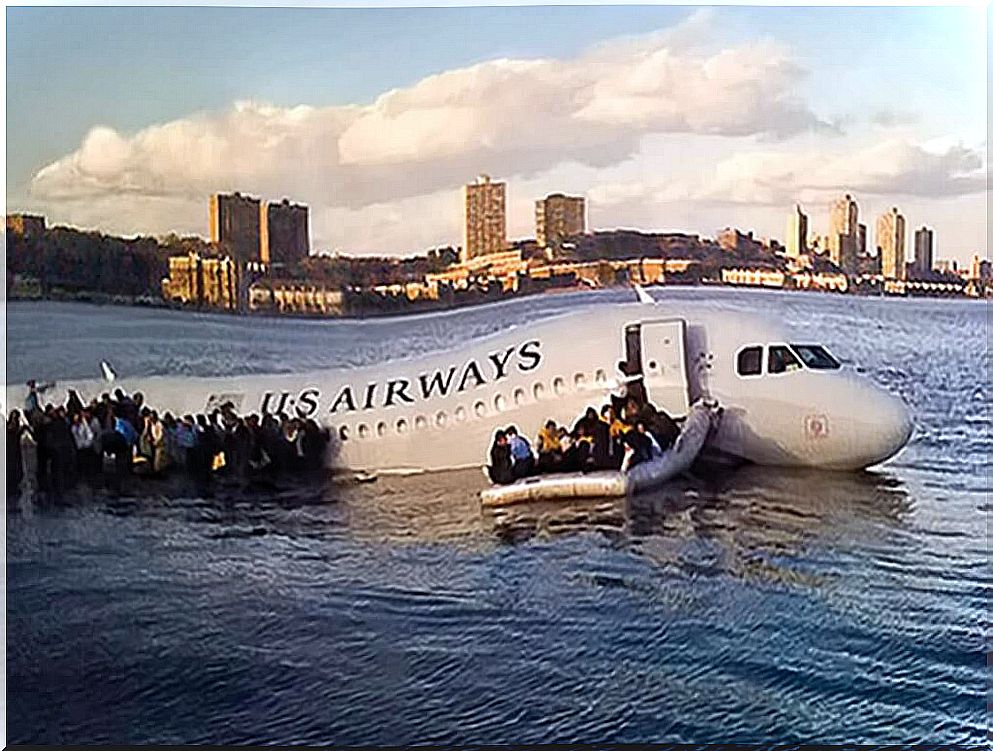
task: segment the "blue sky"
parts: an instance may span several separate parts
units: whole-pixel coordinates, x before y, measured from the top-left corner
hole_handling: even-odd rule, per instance
[[[126,160],[114,139],[115,155],[94,180],[81,161],[64,162],[83,147],[94,126],[105,126],[129,143],[148,128],[209,118],[216,138],[228,138],[223,119],[238,100],[270,105],[281,111],[300,105],[326,109],[329,117],[350,117],[344,110],[371,106],[384,91],[410,89],[429,76],[501,59],[562,61],[581,72],[598,63],[590,48],[673,28],[670,54],[703,70],[724,51],[734,50],[744,65],[761,65],[782,52],[787,61],[742,81],[743,88],[761,84],[764,96],[794,98],[820,126],[797,125],[784,134],[759,114],[739,133],[731,122],[715,123],[712,110],[690,125],[654,115],[619,134],[627,143],[612,159],[591,157],[595,144],[578,154],[541,141],[545,159],[534,159],[535,144],[512,143],[513,124],[502,125],[487,168],[534,191],[563,182],[594,197],[614,185],[639,183],[641,198],[590,214],[609,224],[650,220],[670,209],[705,226],[680,228],[712,233],[728,201],[703,187],[721,168],[710,156],[814,154],[824,150],[898,154],[904,171],[914,176],[913,148],[922,144],[933,152],[957,143],[985,157],[986,14],[981,8],[827,8],[723,7],[709,11],[673,6],[550,6],[428,9],[91,8],[7,8],[7,198],[11,208],[42,208],[55,220],[95,226],[122,232],[150,231],[205,231],[193,206],[217,182],[245,180],[247,190],[282,189],[314,205],[314,238],[336,247],[371,253],[376,245],[398,253],[423,242],[445,241],[459,217],[404,238],[397,234],[405,211],[420,216],[471,176],[472,149],[462,161],[448,149],[433,162],[387,153],[350,134],[342,142],[361,152],[352,161],[370,168],[348,173],[346,187],[378,179],[396,189],[324,199],[322,186],[339,196],[338,175],[311,174],[297,185],[290,175],[267,174],[254,183],[248,166],[229,174],[220,169],[188,185],[179,178],[181,163],[153,175],[142,172],[165,158],[128,145]],[[865,182],[867,208],[899,200],[934,225],[947,220],[948,253],[967,256],[986,233],[976,193],[929,171],[922,179],[934,189],[909,189],[897,177]],[[660,139],[670,147],[661,153],[690,151],[682,170],[694,186],[672,196],[645,181],[671,167],[652,145]],[[754,219],[756,230],[781,235],[771,197],[749,210],[740,185],[730,215]],[[796,188],[814,204],[821,203],[836,169]],[[389,171],[386,162],[412,172],[416,162],[431,176],[418,195],[412,176]],[[391,216],[383,236],[349,230]],[[970,158],[959,156],[927,167],[962,171]],[[610,61],[622,74],[640,58],[633,52]],[[609,88],[617,72],[600,82],[594,76],[577,91]],[[964,213],[980,229],[954,227],[950,217]],[[875,142],[908,143],[908,149],[873,150]],[[106,203],[104,210],[86,209],[82,194]],[[45,180],[33,180],[39,170],[64,160]],[[679,97],[659,88],[651,95],[679,104]],[[863,185],[842,173],[837,189]],[[267,112],[266,134],[275,139],[273,114]],[[111,210],[112,201],[132,206],[123,213]],[[495,136],[488,131],[477,137],[488,145]],[[342,132],[331,128],[328,149]],[[320,142],[320,126],[305,131]],[[781,76],[776,88],[760,83]],[[369,127],[383,127],[381,112]],[[116,183],[106,172],[120,169]],[[397,130],[382,133],[396,142]],[[492,117],[481,109],[473,118]]]

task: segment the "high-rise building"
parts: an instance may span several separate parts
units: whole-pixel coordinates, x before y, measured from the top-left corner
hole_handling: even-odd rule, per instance
[[[902,280],[906,278],[905,257],[905,219],[894,206],[890,211],[880,216],[877,221],[876,230],[876,240],[881,263],[881,271],[884,278]]]
[[[260,200],[236,193],[232,194],[215,194],[210,197],[210,228],[211,242],[218,246],[221,252],[229,254],[239,262],[261,261],[260,224]]]
[[[830,259],[835,265],[847,271],[853,267],[858,248],[858,205],[849,193],[831,203],[829,211],[829,225],[827,237],[827,247]]]
[[[792,259],[807,254],[808,250],[807,240],[808,236],[808,216],[803,213],[799,204],[796,204],[788,219],[786,239],[786,255]]]
[[[914,239],[914,266],[915,272],[919,275],[925,276],[932,272],[934,263],[933,250],[933,241],[934,235],[932,229],[923,226],[915,232]]]
[[[859,257],[864,257],[867,253],[867,226],[863,223],[858,223],[857,242],[857,247],[856,252]]]
[[[586,230],[586,205],[585,198],[576,196],[567,196],[557,192],[535,202],[535,217],[536,239],[539,246],[543,248],[558,246],[564,239],[573,236],[584,234]]]
[[[259,223],[260,239],[260,261],[265,264],[294,264],[306,258],[310,253],[309,232],[309,211],[307,206],[291,203],[285,198],[280,202],[263,202],[260,207]]]
[[[492,182],[488,175],[480,175],[475,183],[464,186],[464,232],[461,259],[463,263],[479,256],[502,252],[506,247],[506,184],[501,182]]]

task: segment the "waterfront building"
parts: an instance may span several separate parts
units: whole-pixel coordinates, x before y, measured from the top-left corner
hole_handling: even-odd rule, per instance
[[[723,284],[738,286],[755,286],[777,288],[781,289],[786,283],[786,274],[778,269],[760,268],[722,268],[721,273],[721,280]]]
[[[905,280],[906,276],[905,261],[905,219],[894,206],[890,211],[880,216],[877,221],[876,232],[877,252],[880,258],[882,276],[888,279]]]
[[[165,299],[182,304],[232,310],[239,309],[239,292],[241,280],[238,263],[229,256],[203,256],[194,252],[183,255],[172,256],[168,260],[169,275],[162,283],[162,292]]]
[[[248,197],[236,192],[232,194],[213,194],[210,199],[210,232],[211,242],[239,262],[262,261],[260,238],[260,220],[261,204],[259,199]]]
[[[265,202],[261,204],[259,219],[260,243],[260,259],[263,264],[294,264],[306,258],[310,252],[309,229],[309,211],[306,205],[294,204],[284,198],[281,202]]]
[[[795,259],[807,254],[808,250],[807,240],[808,234],[808,217],[801,209],[800,205],[796,204],[788,219],[786,239],[786,253],[787,257]]]
[[[567,196],[557,192],[535,202],[535,235],[538,245],[542,248],[558,249],[564,239],[584,234],[586,230],[586,199],[579,196]]]
[[[248,310],[288,313],[331,315],[341,315],[344,311],[344,295],[340,288],[317,283],[293,280],[267,280],[254,283],[249,287],[248,298]]]
[[[933,230],[923,226],[915,231],[914,242],[914,270],[917,275],[925,277],[931,273],[934,265],[933,254]]]
[[[24,237],[39,237],[44,234],[46,227],[46,221],[44,216],[21,213],[12,213],[5,216],[5,225],[7,233],[18,235]]]
[[[464,233],[460,259],[465,262],[481,256],[506,251],[506,184],[501,182],[492,182],[488,175],[480,175],[475,183],[466,185],[463,190],[464,208]]]
[[[829,210],[829,224],[826,243],[830,259],[835,265],[846,271],[852,268],[858,249],[858,205],[849,193],[831,203]]]

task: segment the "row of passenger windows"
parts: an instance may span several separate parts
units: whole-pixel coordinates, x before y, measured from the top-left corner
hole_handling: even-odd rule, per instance
[[[466,406],[458,405],[450,416],[444,409],[434,414],[433,423],[437,428],[444,428],[450,421],[463,422],[470,416]],[[386,422],[380,421],[374,427],[364,423],[358,424],[356,431],[359,438],[386,437],[390,429]],[[481,399],[472,403],[471,414],[478,418],[486,417],[489,409],[487,402]],[[566,380],[560,376],[554,378],[550,385],[550,392],[557,396],[566,392]],[[504,412],[508,407],[508,399],[502,394],[496,394],[492,400],[492,409],[496,412]],[[544,398],[548,390],[543,382],[535,382],[530,390],[535,401]],[[401,435],[409,432],[411,426],[408,418],[398,418],[393,426],[395,433]],[[512,400],[515,406],[522,406],[527,401],[527,392],[522,388],[518,388],[513,391]],[[420,431],[429,427],[429,418],[423,415],[417,415],[413,421],[413,428]],[[587,375],[578,372],[573,378],[573,385],[576,390],[582,387],[587,383]],[[341,426],[338,430],[339,438],[343,441],[352,437],[350,426]],[[593,376],[596,383],[605,384],[607,380],[606,372],[599,368]]]
[[[756,376],[762,374],[763,349],[767,349],[766,372],[770,374],[779,374],[799,370],[805,367],[816,370],[836,370],[842,366],[822,345],[770,345],[766,348],[761,345],[753,345],[740,350],[737,357],[737,372],[739,376]]]

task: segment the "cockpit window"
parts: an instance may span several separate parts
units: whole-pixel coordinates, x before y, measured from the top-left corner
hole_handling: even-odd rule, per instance
[[[822,345],[816,345],[790,344],[791,348],[800,358],[808,368],[817,370],[820,369],[828,370],[839,369],[841,365]]]
[[[770,346],[768,356],[768,373],[775,374],[800,370],[802,367],[800,362],[790,349],[785,346]]]
[[[737,371],[739,376],[749,376],[761,374],[762,366],[762,347],[758,346],[753,346],[742,349],[738,354],[737,361]]]

